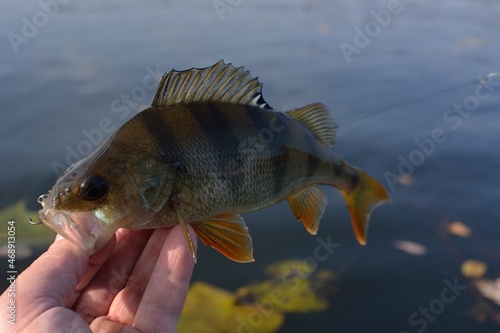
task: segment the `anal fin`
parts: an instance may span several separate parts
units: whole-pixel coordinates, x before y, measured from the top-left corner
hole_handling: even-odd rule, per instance
[[[308,232],[313,235],[317,233],[319,225],[319,221],[324,212],[327,202],[325,194],[316,187],[309,187],[288,198],[289,204],[297,220],[301,221]]]
[[[244,221],[240,215],[235,214],[233,215],[222,215],[214,217],[200,223],[191,224],[197,235],[202,241],[207,246],[214,248],[227,257],[238,262],[252,262],[254,259],[252,254],[253,250],[252,240]]]

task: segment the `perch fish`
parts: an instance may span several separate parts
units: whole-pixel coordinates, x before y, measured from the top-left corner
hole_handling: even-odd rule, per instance
[[[119,228],[136,230],[174,226],[180,224],[196,262],[196,256],[187,226],[191,225],[203,243],[216,249],[232,260],[240,262],[253,261],[253,246],[248,230],[240,214],[260,210],[274,204],[287,200],[296,219],[302,222],[309,233],[315,235],[328,198],[315,186],[319,184],[331,185],[339,189],[346,201],[356,237],[361,244],[365,244],[369,216],[373,208],[389,199],[384,187],[363,171],[346,163],[334,154],[330,147],[334,145],[336,127],[324,105],[316,103],[284,112],[273,109],[263,100],[261,83],[246,71],[220,61],[211,67],[169,72],[161,80],[151,106],[136,115],[122,126],[104,143],[87,157],[72,165],[62,174],[48,194],[40,196],[39,201],[43,208],[37,213],[41,222],[84,250],[93,253],[98,252]]]

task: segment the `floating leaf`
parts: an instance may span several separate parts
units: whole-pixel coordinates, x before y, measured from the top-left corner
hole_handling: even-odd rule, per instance
[[[471,229],[468,226],[461,222],[456,221],[448,224],[447,227],[448,232],[456,236],[463,237],[463,238],[470,237],[472,233]]]
[[[500,278],[496,278],[496,280],[488,279],[479,279],[477,280],[475,285],[478,290],[485,298],[489,299],[494,302],[498,305],[500,305]]]
[[[328,305],[327,295],[335,293],[336,289],[333,283],[336,277],[334,272],[325,270],[319,271],[315,271],[316,268],[304,261],[290,260],[271,265],[266,270],[272,277],[273,279],[239,288],[236,292],[237,297],[240,304],[255,304],[253,303],[265,304],[279,311],[288,312],[310,312],[323,311]]]
[[[427,247],[421,244],[415,242],[399,240],[394,242],[394,247],[411,255],[420,256],[425,255],[427,252]]]
[[[397,179],[400,184],[407,186],[411,185],[413,182],[413,177],[407,174],[403,174],[398,177],[398,179]]]
[[[242,305],[238,304],[235,296],[229,292],[202,282],[197,282],[192,284],[189,290],[183,312],[179,322],[178,329],[179,333],[189,332],[206,333],[236,333],[243,332],[266,333],[272,333],[277,331],[282,326],[284,319],[283,313],[265,304],[246,304]]]
[[[481,277],[485,274],[487,270],[487,266],[484,262],[476,260],[465,260],[461,265],[461,271],[464,276],[468,278],[477,278]]]
[[[325,270],[317,271],[317,267],[305,261],[292,260],[276,263],[266,268],[266,272],[272,277],[268,280],[242,287],[237,290],[235,295],[229,292],[202,282],[193,283],[189,290],[183,312],[178,327],[178,332],[217,333],[247,332],[262,333],[269,333],[276,332],[282,325],[284,321],[284,312],[302,312],[323,311],[328,305],[327,296],[337,291],[334,282],[337,276],[333,271]]]
[[[311,274],[315,272],[316,267],[305,261],[295,260],[286,260],[284,261],[278,262],[266,267],[265,272],[271,276],[275,278],[283,278],[297,276],[301,277],[306,278]]]

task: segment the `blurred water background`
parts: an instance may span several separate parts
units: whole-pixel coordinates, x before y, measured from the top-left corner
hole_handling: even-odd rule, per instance
[[[367,246],[359,247],[353,235],[345,203],[336,189],[324,188],[330,199],[317,237],[312,237],[296,222],[286,203],[244,217],[254,241],[256,263],[243,265],[231,262],[211,249],[201,246],[193,281],[204,281],[231,290],[262,277],[263,266],[289,258],[309,260],[339,273],[338,293],[331,299],[330,307],[325,312],[288,315],[280,332],[499,332],[490,311],[499,307],[483,299],[474,287],[474,280],[462,276],[459,265],[466,259],[479,259],[488,265],[487,277],[494,279],[500,275],[500,216],[499,212],[500,164],[500,77],[487,74],[500,71],[500,3],[496,1],[370,1],[366,0],[236,1],[64,1],[16,2],[0,0],[0,50],[0,210],[24,198],[30,209],[39,209],[36,198],[51,187],[62,169],[100,144],[116,128],[150,103],[162,72],[209,66],[221,59],[246,68],[264,84],[263,96],[275,109],[288,109],[314,102],[326,103],[339,126],[335,151],[347,161],[365,170],[387,187],[393,202],[374,211]],[[470,237],[458,237],[447,232],[447,224],[460,220],[472,230]],[[450,302],[438,302],[449,283],[467,286]],[[337,244],[332,252],[314,252],[322,241]],[[47,245],[36,247],[33,255],[20,263],[27,266]],[[419,311],[430,306],[429,318]]]

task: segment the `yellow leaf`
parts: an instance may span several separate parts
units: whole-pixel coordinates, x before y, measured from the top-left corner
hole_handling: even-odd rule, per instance
[[[179,322],[178,329],[179,333],[189,333],[193,332],[202,333],[235,333],[240,332],[271,333],[275,332],[282,326],[284,319],[284,314],[264,304],[251,304],[239,305],[234,295],[229,292],[203,282],[196,282],[190,287],[182,315]]]
[[[461,271],[464,276],[468,278],[477,278],[481,277],[485,274],[487,270],[487,266],[484,262],[476,260],[465,260],[461,265]]]
[[[239,288],[236,292],[237,297],[240,303],[251,303],[265,304],[279,311],[286,312],[299,312],[301,313],[322,311],[326,309],[328,305],[327,295],[335,293],[336,289],[333,283],[336,276],[334,272],[324,270],[318,271],[306,262],[295,260],[288,260],[271,265],[266,270],[272,277],[272,279]]]

